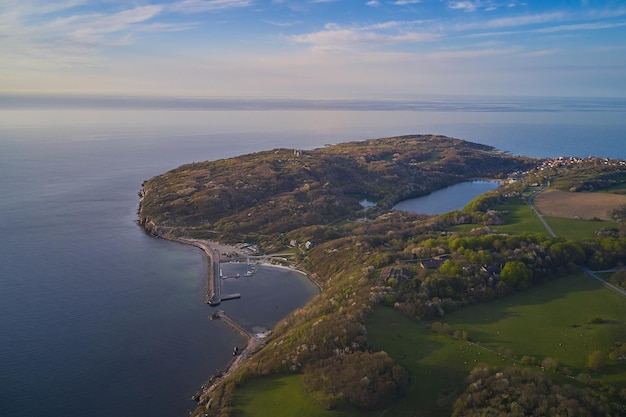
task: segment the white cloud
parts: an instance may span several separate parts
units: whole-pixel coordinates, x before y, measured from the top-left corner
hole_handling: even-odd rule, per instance
[[[432,59],[443,60],[479,58],[490,56],[507,55],[520,52],[519,48],[512,47],[510,48],[499,49],[493,48],[469,50],[460,50],[440,51],[431,53],[424,55]]]
[[[365,26],[360,27],[359,30],[383,30],[399,28],[399,29],[406,28],[410,28],[415,26],[419,26],[433,21],[425,20],[414,20],[412,21],[389,21],[381,22]]]
[[[489,20],[483,22],[459,26],[455,28],[458,31],[462,31],[478,29],[502,29],[515,28],[523,26],[543,24],[547,25],[546,27],[532,28],[526,28],[518,30],[488,31],[467,35],[467,37],[478,37],[501,36],[513,35],[523,33],[554,33],[568,31],[581,31],[600,30],[618,28],[626,26],[626,21],[614,22],[594,22],[570,24],[556,24],[570,18],[564,13],[558,12],[543,14],[522,16],[514,18],[504,18]]]
[[[302,24],[302,21],[284,22],[278,22],[269,20],[265,20],[265,22],[273,26],[282,27],[291,27],[297,25]]]
[[[371,0],[366,3],[367,6],[377,7],[380,6],[380,2],[377,0]]]
[[[467,12],[472,12],[476,10],[478,6],[478,4],[473,2],[467,1],[457,1],[453,2],[450,2],[447,7],[453,10],[461,10]]]
[[[254,0],[183,0],[171,4],[170,8],[171,10],[183,13],[192,13],[216,11],[225,9],[249,7],[254,4]]]
[[[563,25],[551,27],[540,29],[535,30],[534,32],[539,33],[551,33],[565,31],[595,30],[599,30],[615,28],[622,27],[626,26],[626,22],[618,22],[614,23],[604,22],[598,22],[594,23],[587,23],[577,24]]]
[[[465,24],[457,25],[453,28],[457,31],[462,31],[480,29],[502,29],[537,24],[547,24],[562,21],[567,18],[567,14],[564,12],[552,12],[548,13],[516,16],[508,18],[503,18],[491,19]]]
[[[438,34],[429,32],[399,31],[392,33],[388,33],[384,31],[378,31],[375,29],[385,29],[394,28],[399,25],[399,22],[389,22],[371,26],[349,28],[334,24],[327,24],[324,30],[307,34],[295,35],[291,37],[292,42],[310,44],[316,47],[330,50],[356,47],[360,47],[370,49],[377,46],[407,43],[414,43],[430,41],[439,38]]]
[[[195,22],[190,22],[182,24],[176,23],[177,24],[160,23],[154,23],[150,24],[142,25],[135,29],[139,32],[178,32],[185,31],[193,29],[199,24]]]
[[[140,6],[133,9],[126,10],[110,15],[98,16],[93,19],[86,19],[88,20],[84,23],[96,31],[102,33],[106,33],[119,31],[127,29],[128,26],[146,21],[152,19],[162,11],[164,7],[157,5],[149,5],[147,6]]]
[[[534,24],[550,23],[563,20],[567,17],[565,12],[552,12],[548,13],[529,15],[507,18],[492,19],[485,22],[486,27],[493,28],[512,27],[529,25]]]
[[[497,10],[502,7],[513,8],[519,5],[525,5],[525,3],[518,3],[514,1],[511,1],[506,4],[489,0],[485,1],[479,0],[459,0],[455,1],[448,1],[448,8],[452,10],[457,10],[465,12],[473,12],[479,10],[483,10],[488,12]]]
[[[103,50],[115,46],[127,45],[133,42],[138,32],[169,32],[187,30],[194,27],[193,23],[176,24],[170,23],[161,23],[153,20],[163,12],[164,7],[160,5],[152,5],[140,6],[108,14],[103,10],[79,13],[82,9],[73,10],[74,6],[84,4],[78,0],[62,3],[49,3],[45,9],[36,8],[37,3],[24,3],[8,14],[0,13],[0,38],[5,39],[0,45],[0,55],[11,63],[11,67],[21,71],[30,68],[36,68],[39,72],[55,68],[82,67],[87,66],[92,67],[101,65],[98,58]],[[49,14],[64,11],[65,17],[43,16],[44,11]]]
[[[0,6],[0,10],[4,9],[3,13],[10,11],[14,11],[22,15],[26,14],[39,15],[44,15],[70,9],[87,4],[87,0],[73,0],[57,1],[35,0],[28,1],[20,0],[4,0]]]

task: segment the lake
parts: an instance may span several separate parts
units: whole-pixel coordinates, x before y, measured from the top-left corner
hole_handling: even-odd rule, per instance
[[[469,181],[453,185],[433,192],[424,196],[405,200],[395,205],[392,209],[432,215],[437,214],[441,214],[449,211],[460,210],[468,203],[476,197],[484,193],[493,190],[501,184],[495,181]]]

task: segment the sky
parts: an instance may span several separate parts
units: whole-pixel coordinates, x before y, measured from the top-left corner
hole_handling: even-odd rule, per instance
[[[358,98],[404,98],[440,95],[626,97],[626,1],[561,0],[231,0],[0,0],[0,92],[213,97]]]

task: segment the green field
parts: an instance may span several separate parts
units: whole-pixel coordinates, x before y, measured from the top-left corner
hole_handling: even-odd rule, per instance
[[[595,237],[598,230],[605,228],[619,228],[619,223],[612,221],[590,220],[571,219],[555,217],[543,217],[550,226],[558,237],[562,237],[568,239],[582,239]]]
[[[294,375],[271,377],[260,377],[251,379],[236,390],[235,404],[241,416],[254,417],[264,417],[268,416],[285,417],[372,417],[378,416],[380,412],[364,413],[352,408],[339,410],[325,410],[311,395],[307,393],[301,381],[301,375],[295,374]]]
[[[492,227],[499,232],[514,234],[517,233],[536,233],[548,236],[548,232],[545,228],[532,209],[528,206],[524,200],[517,198],[509,198],[506,204],[502,204],[491,207],[493,210],[505,212],[504,219],[504,224]]]
[[[404,417],[417,415],[424,416],[449,416],[451,407],[456,397],[464,388],[464,381],[471,370],[479,363],[486,362],[506,366],[513,362],[475,345],[435,333],[425,328],[425,323],[416,322],[389,307],[379,307],[368,321],[367,326],[369,338],[376,348],[385,351],[408,370],[410,374],[410,392],[398,401],[387,411],[386,415]]]
[[[498,204],[489,208],[504,213],[503,218],[504,224],[491,226],[497,232],[513,234],[526,233],[536,233],[545,235],[547,237],[549,236],[547,231],[532,209],[521,198],[508,198],[505,204]],[[468,224],[451,227],[450,231],[467,232],[476,227],[474,224]]]
[[[617,341],[626,341],[626,298],[606,288],[592,278],[580,273],[545,283],[513,296],[485,304],[476,305],[451,314],[444,320],[453,327],[466,330],[473,341],[480,342],[482,346],[497,350],[503,348],[510,349],[517,358],[523,355],[533,356],[539,359],[550,357],[558,359],[561,365],[569,367],[574,373],[587,372],[586,363],[588,355],[595,350],[609,351]],[[622,375],[623,385],[626,386],[626,366],[615,364],[611,371],[619,371]],[[601,317],[606,324],[587,324],[591,317]]]
[[[504,224],[491,226],[497,232],[513,234],[526,233],[537,233],[549,237],[549,234],[533,210],[526,204],[524,200],[517,198],[508,198],[506,204],[502,204],[494,205],[491,209],[505,213],[503,216]],[[619,223],[612,221],[590,220],[571,219],[555,217],[544,217],[557,236],[569,239],[582,239],[595,237],[598,230],[605,228],[619,228]],[[449,230],[461,232],[468,232],[477,226],[474,224],[466,224],[453,227]]]
[[[595,349],[607,354],[617,341],[626,341],[626,298],[605,288],[600,283],[581,273],[542,284],[524,292],[489,303],[466,307],[443,317],[440,321],[450,324],[455,329],[467,331],[474,345],[426,330],[424,323],[415,322],[388,308],[378,308],[368,323],[368,336],[376,347],[386,351],[410,371],[413,385],[410,394],[394,406],[390,415],[413,415],[438,416],[449,415],[450,400],[446,401],[448,394],[459,393],[463,388],[463,383],[470,370],[478,363],[482,362],[497,366],[520,365],[517,361],[524,355],[535,358],[539,362],[548,357],[556,359],[561,369],[567,367],[574,376],[583,372],[589,373],[600,382],[626,388],[626,364],[608,361],[598,374],[587,369],[587,358]],[[605,322],[601,324],[588,324],[591,317],[599,317]],[[497,353],[503,353],[512,359],[507,359]],[[563,379],[561,375],[554,374],[556,378]]]

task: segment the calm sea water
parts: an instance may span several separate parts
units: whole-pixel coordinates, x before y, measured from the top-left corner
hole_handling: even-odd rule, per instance
[[[222,158],[275,147],[311,148],[344,141],[414,133],[444,134],[491,145],[503,151],[531,156],[590,155],[626,158],[625,105],[593,108],[547,104],[542,106],[501,109],[478,102],[464,106],[449,102],[414,108],[370,108],[360,111],[348,110],[348,103],[333,110],[288,110],[144,109],[138,106],[116,110],[110,105],[60,110],[3,104],[0,96],[0,346],[0,415],[15,416],[183,416],[194,405],[187,399],[208,376],[229,361],[232,347],[244,341],[220,322],[206,320],[212,310],[203,303],[207,264],[198,249],[148,237],[135,225],[139,186],[143,180],[187,162]],[[242,299],[224,302],[222,308],[251,329],[268,328],[288,312],[306,302],[316,290],[292,275],[261,270],[253,279],[225,281],[225,290],[244,294]]]

